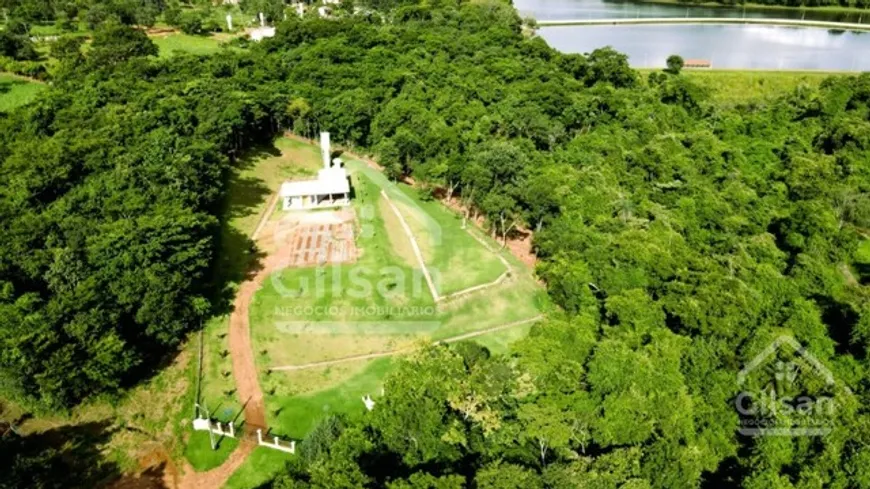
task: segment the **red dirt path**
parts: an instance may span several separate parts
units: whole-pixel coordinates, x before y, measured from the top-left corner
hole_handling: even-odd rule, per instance
[[[251,340],[249,318],[249,306],[254,295],[266,279],[273,271],[285,267],[288,262],[291,249],[285,245],[270,248],[271,254],[262,259],[261,268],[254,276],[240,284],[234,303],[234,308],[230,318],[228,341],[237,393],[244,406],[245,427],[266,427],[265,408],[262,390],[260,388]],[[222,465],[206,472],[196,472],[189,464],[185,466],[184,474],[180,477],[177,485],[177,489],[217,489],[223,486],[230,477],[244,462],[256,446],[254,442],[242,439],[240,444]],[[262,228],[263,221],[268,220],[268,212],[263,217],[258,229]]]

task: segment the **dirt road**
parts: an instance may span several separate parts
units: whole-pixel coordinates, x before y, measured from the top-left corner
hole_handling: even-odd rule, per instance
[[[245,426],[266,428],[265,405],[262,391],[259,384],[250,332],[249,307],[255,293],[272,272],[285,266],[289,258],[289,247],[267,247],[272,253],[262,259],[260,270],[252,277],[240,284],[234,303],[234,308],[230,317],[228,341],[237,393],[244,407]],[[189,464],[185,464],[184,473],[178,478],[177,489],[217,489],[223,486],[233,473],[241,466],[257,445],[253,441],[243,440],[222,465],[206,472],[196,472]],[[253,237],[255,239],[268,220],[277,199],[273,198],[272,202],[257,227]]]

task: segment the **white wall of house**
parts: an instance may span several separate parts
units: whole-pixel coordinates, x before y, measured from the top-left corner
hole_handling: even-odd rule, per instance
[[[291,196],[283,197],[283,210],[301,210],[321,208],[339,207],[348,206],[350,202],[348,194],[334,194],[330,195]]]

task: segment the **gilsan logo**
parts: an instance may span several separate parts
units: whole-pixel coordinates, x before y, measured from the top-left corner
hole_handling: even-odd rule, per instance
[[[738,385],[742,388],[735,400],[735,406],[740,416],[739,434],[750,436],[824,436],[830,432],[836,406],[833,396],[833,390],[836,384],[833,375],[822,363],[791,336],[780,336],[746,365],[738,374]],[[830,392],[832,395],[820,395],[815,392]]]

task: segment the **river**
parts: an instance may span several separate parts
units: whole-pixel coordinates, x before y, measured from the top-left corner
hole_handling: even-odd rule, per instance
[[[553,47],[565,53],[585,53],[600,47],[610,46],[628,55],[633,67],[662,68],[668,55],[678,54],[686,58],[698,58],[711,61],[714,68],[817,70],[870,70],[870,32],[843,31],[813,28],[751,25],[627,25],[542,27],[537,33]],[[791,10],[776,10],[764,11],[721,8],[692,7],[598,0],[513,0],[521,16],[531,16],[539,20],[656,17],[728,17],[789,18],[851,22],[870,22],[870,10],[867,15],[814,12],[803,13]]]

